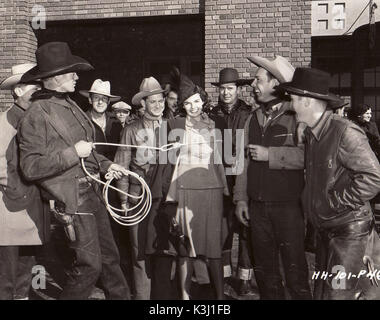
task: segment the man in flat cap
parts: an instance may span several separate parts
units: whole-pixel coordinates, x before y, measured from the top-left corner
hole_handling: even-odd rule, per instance
[[[237,69],[231,68],[223,68],[219,74],[219,81],[211,83],[214,86],[218,87],[219,93],[219,98],[218,105],[212,109],[210,116],[216,123],[216,126],[223,131],[225,139],[224,143],[232,145],[231,155],[228,159],[224,151],[224,164],[226,168],[231,168],[233,164],[233,160],[236,156],[236,133],[239,128],[243,131],[245,122],[251,112],[252,108],[239,98],[242,86],[251,84],[254,79],[240,79]],[[238,277],[240,281],[238,291],[239,295],[249,294],[250,290],[250,283],[253,271],[251,262],[252,258],[251,248],[249,238],[249,229],[244,225],[237,222],[234,214],[235,208],[232,197],[236,175],[227,175],[227,182],[231,196],[224,196],[224,215],[228,220],[229,234],[226,241],[223,254],[225,277],[231,275],[231,253],[233,237],[234,232],[239,232]]]
[[[130,116],[132,108],[131,106],[126,103],[122,101],[120,101],[118,102],[113,104],[111,108],[114,113],[116,118],[118,119],[120,123],[122,128],[123,128],[127,125],[132,122]]]
[[[374,218],[369,201],[380,191],[380,166],[377,158],[370,146],[364,131],[352,122],[334,113],[332,108],[339,108],[339,98],[329,92],[330,75],[323,71],[311,68],[297,68],[291,81],[279,84],[279,90],[283,90],[291,95],[292,107],[296,112],[298,121],[306,123],[305,138],[305,169],[306,183],[302,198],[304,208],[308,219],[317,231],[316,270],[313,277],[317,276],[314,288],[314,299],[339,300],[370,299],[380,299],[379,281],[377,276],[380,265],[380,241],[374,227]],[[320,278],[323,271],[329,275],[326,279]],[[337,280],[338,273],[352,276],[341,277]]]
[[[245,141],[247,145],[247,157],[243,173],[237,177],[234,194],[234,199],[237,203],[236,214],[239,220],[245,225],[250,227],[254,261],[254,271],[261,299],[285,299],[285,294],[282,277],[280,271],[280,254],[285,274],[285,284],[292,299],[311,299],[311,295],[308,280],[308,268],[305,256],[304,243],[304,233],[305,227],[303,214],[300,201],[300,196],[304,186],[304,177],[302,169],[296,168],[292,170],[284,167],[281,162],[284,157],[290,162],[294,158],[303,160],[303,149],[297,147],[296,134],[296,119],[291,109],[289,99],[274,89],[278,84],[291,80],[294,72],[293,66],[284,57],[278,56],[272,61],[261,57],[247,58],[258,67],[252,84],[254,96],[258,107],[251,116],[247,119],[245,127]]]
[[[123,174],[127,174],[126,170],[93,150],[94,128],[91,121],[81,109],[68,95],[74,91],[78,77],[77,72],[94,69],[86,60],[72,54],[67,44],[63,42],[49,42],[38,48],[36,52],[37,66],[25,73],[20,81],[30,81],[41,80],[43,88],[32,95],[32,104],[22,121],[18,132],[20,139],[20,158],[21,168],[26,179],[37,182],[42,190],[45,199],[49,200],[51,211],[64,227],[73,255],[73,260],[70,269],[66,271],[68,276],[60,299],[87,299],[98,280],[107,299],[129,299],[130,295],[129,289],[120,267],[119,254],[111,231],[109,219],[101,194],[99,185],[88,177],[81,165],[81,159],[84,159],[84,164],[89,173],[99,178],[99,173],[111,172],[116,178],[120,178]]]

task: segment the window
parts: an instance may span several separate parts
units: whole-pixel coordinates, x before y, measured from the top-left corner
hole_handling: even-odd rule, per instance
[[[335,22],[334,25],[334,29],[338,29],[343,30],[345,27],[345,19],[335,19],[334,22]]]
[[[328,28],[328,20],[318,20],[318,30],[327,30]]]
[[[334,9],[341,13],[345,13],[345,3],[335,3],[334,7],[336,8]]]
[[[345,13],[345,3],[335,3],[333,8],[332,11],[332,17],[333,15],[332,24],[332,28],[338,30],[343,30],[345,27],[346,14]]]
[[[319,3],[318,6],[318,16],[323,15],[329,14],[328,13],[328,4],[326,3]]]

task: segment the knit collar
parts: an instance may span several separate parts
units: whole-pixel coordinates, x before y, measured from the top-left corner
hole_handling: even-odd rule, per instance
[[[31,101],[38,100],[46,99],[50,99],[51,97],[55,97],[59,99],[65,99],[65,100],[69,97],[69,93],[67,92],[59,92],[45,88],[42,88],[42,89],[35,92],[33,94],[31,97]]]
[[[275,111],[273,107],[276,105],[277,105],[284,101],[280,98],[276,98],[268,102],[262,103],[260,105],[262,109],[263,112],[268,115],[269,114],[270,114],[274,111]]]

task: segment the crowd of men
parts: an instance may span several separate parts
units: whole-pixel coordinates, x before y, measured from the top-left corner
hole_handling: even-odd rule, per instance
[[[165,135],[173,120],[186,117],[178,97],[179,89],[173,85],[163,86],[152,76],[142,79],[139,91],[132,98],[133,107],[112,93],[110,82],[96,79],[89,90],[80,90],[80,94],[89,99],[90,108],[86,113],[69,95],[75,91],[80,72],[92,70],[93,66],[83,58],[73,55],[67,43],[50,41],[36,50],[36,64],[24,64],[13,66],[12,75],[0,83],[1,90],[10,90],[14,98],[14,106],[0,114],[1,139],[0,152],[0,299],[28,299],[36,246],[42,246],[49,242],[50,223],[52,219],[63,228],[71,255],[65,267],[66,277],[59,299],[88,299],[96,285],[102,289],[107,299],[178,299],[176,288],[176,260],[181,247],[181,231],[175,229],[173,206],[164,201],[170,179],[168,165],[153,161],[140,162],[137,148],[118,147],[113,144],[160,147],[160,136]],[[224,215],[228,228],[223,247],[224,277],[231,277],[231,253],[234,233],[239,235],[239,250],[237,272],[239,283],[238,294],[249,294],[253,276],[256,281],[261,299],[380,299],[380,290],[376,276],[370,273],[380,268],[380,242],[374,226],[373,210],[370,201],[380,192],[380,165],[368,142],[366,134],[354,123],[334,112],[344,105],[339,98],[329,92],[329,74],[313,68],[294,68],[285,57],[277,56],[272,61],[262,57],[248,58],[256,70],[253,79],[241,79],[235,68],[222,68],[217,82],[212,83],[219,91],[219,102],[203,107],[217,128],[231,135],[223,135],[225,146],[230,144],[232,157],[224,159],[229,195],[224,197]],[[81,160],[90,174],[104,180],[107,172],[117,180],[114,185],[126,193],[109,192],[108,202],[130,213],[142,189],[138,181],[129,175],[128,169],[143,178],[149,186],[153,201],[148,216],[136,226],[122,227],[114,223],[108,215],[100,185],[87,175],[81,165]],[[346,274],[363,275],[345,279],[344,284],[337,287],[333,277],[316,279],[313,293],[310,287],[311,274],[305,256],[306,225],[313,230],[317,272],[336,273],[336,266],[343,267]],[[253,86],[254,105],[245,103],[241,94],[242,86]],[[128,251],[129,275],[122,270],[124,251]],[[162,150],[148,149],[146,159],[158,158]],[[93,142],[111,143],[94,147]],[[240,144],[239,135],[242,131],[244,142]],[[150,131],[154,137],[147,142]]]

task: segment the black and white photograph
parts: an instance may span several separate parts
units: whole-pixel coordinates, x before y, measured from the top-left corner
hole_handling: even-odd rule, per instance
[[[0,9],[0,300],[136,300],[132,310],[139,310],[142,318],[236,318],[241,305],[246,310],[266,300],[380,300],[380,22],[380,0],[2,0]]]

